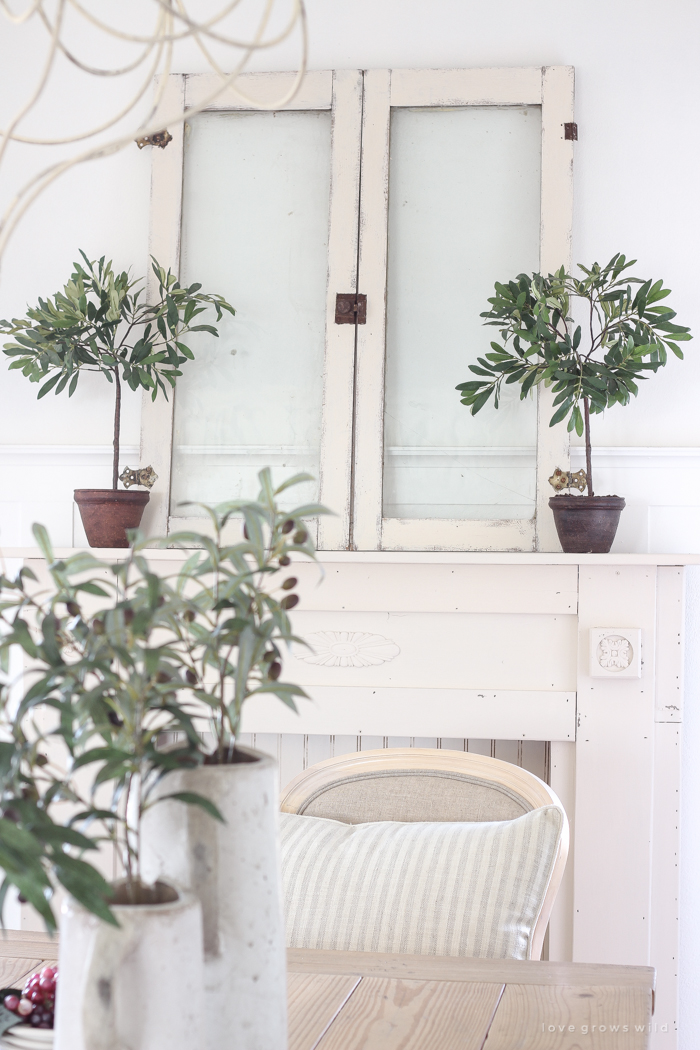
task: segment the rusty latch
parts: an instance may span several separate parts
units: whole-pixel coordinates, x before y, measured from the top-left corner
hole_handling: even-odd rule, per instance
[[[366,324],[367,295],[358,293],[338,293],[336,297],[335,324]]]
[[[565,140],[576,141],[578,140],[578,127],[576,122],[566,122],[564,125],[564,136]]]
[[[149,136],[143,136],[135,141],[140,150],[146,146],[156,146],[163,149],[172,141],[172,136],[166,129],[160,132],[156,132]]]

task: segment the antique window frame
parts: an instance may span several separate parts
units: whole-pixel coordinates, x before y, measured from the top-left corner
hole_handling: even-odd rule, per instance
[[[384,377],[385,363],[388,192],[391,109],[397,107],[540,106],[542,131],[540,269],[546,272],[570,263],[573,210],[573,141],[565,136],[565,124],[573,122],[574,68],[555,67],[430,70],[344,70],[307,73],[288,110],[331,110],[332,127],[326,330],[319,497],[337,513],[317,523],[319,549],[396,550],[559,550],[559,545],[547,501],[552,492],[547,480],[555,467],[569,468],[569,441],[564,425],[550,428],[551,394],[539,388],[536,465],[536,512],[532,519],[504,520],[395,519],[382,517]],[[172,128],[173,140],[165,150],[153,149],[150,251],[164,265],[179,272],[185,130],[182,124]],[[158,534],[195,525],[193,519],[169,517],[174,399],[153,401],[145,394],[142,415],[141,461],[152,464],[160,479],[143,522],[146,529]],[[212,94],[217,78],[211,75],[171,74],[162,105],[169,112],[184,111]],[[245,94],[265,102],[281,96],[293,79],[294,73],[255,73],[242,76]],[[367,294],[367,321],[362,325],[335,324],[335,294],[358,291]],[[206,111],[238,111],[252,108],[231,90],[211,104]]]

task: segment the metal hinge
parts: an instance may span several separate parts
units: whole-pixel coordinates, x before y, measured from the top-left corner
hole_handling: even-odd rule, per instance
[[[566,122],[564,125],[564,136],[565,140],[578,141],[578,127],[576,122]]]
[[[149,135],[135,140],[140,150],[145,146],[156,146],[163,149],[172,141],[172,135],[166,130]]]
[[[366,319],[367,297],[365,294],[353,293],[338,293],[336,297],[335,324],[366,324]]]

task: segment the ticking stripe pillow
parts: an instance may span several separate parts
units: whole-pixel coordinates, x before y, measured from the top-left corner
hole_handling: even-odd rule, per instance
[[[563,828],[562,812],[555,806],[544,806],[511,821],[470,823],[428,822],[380,822],[351,825],[328,819],[281,813],[281,844],[288,947],[493,958],[526,959],[549,882]]]

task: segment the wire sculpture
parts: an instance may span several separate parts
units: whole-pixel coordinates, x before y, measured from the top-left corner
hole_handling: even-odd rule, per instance
[[[249,39],[235,37],[221,31],[221,23],[239,7],[243,0],[227,0],[217,12],[202,20],[194,19],[183,0],[140,0],[154,9],[153,31],[149,33],[127,32],[109,23],[89,10],[78,0],[27,0],[28,5],[22,13],[13,12],[10,0],[0,0],[0,10],[12,24],[22,25],[33,19],[40,21],[48,33],[49,45],[40,76],[30,96],[0,132],[0,175],[10,142],[41,146],[64,146],[88,141],[106,132],[134,113],[156,79],[154,96],[137,126],[109,140],[91,144],[87,148],[48,166],[27,181],[14,196],[0,218],[0,262],[10,238],[25,212],[42,192],[61,175],[76,165],[115,153],[133,143],[164,146],[170,140],[166,128],[187,120],[208,107],[222,92],[231,90],[253,109],[278,110],[294,98],[306,71],[308,42],[304,0],[292,0],[289,18],[281,30],[268,38],[266,34],[277,0],[259,0],[262,9],[255,29]],[[97,77],[122,77],[146,65],[146,72],[136,92],[119,111],[98,125],[69,136],[53,138],[33,137],[19,133],[20,126],[41,101],[59,53],[86,75]],[[247,97],[235,83],[255,52],[277,46],[291,36],[298,25],[301,37],[301,53],[298,71],[291,87],[282,98],[263,103]],[[195,106],[180,112],[167,113],[161,106],[176,46],[188,40],[194,42],[218,80],[216,88]],[[106,36],[140,47],[140,53],[130,62],[118,68],[99,68],[82,60],[67,44],[65,22],[68,9]],[[212,54],[211,45],[221,45],[239,53],[232,70],[225,72]],[[111,0],[114,10],[119,10],[119,0]],[[100,3],[101,12],[108,5]]]

